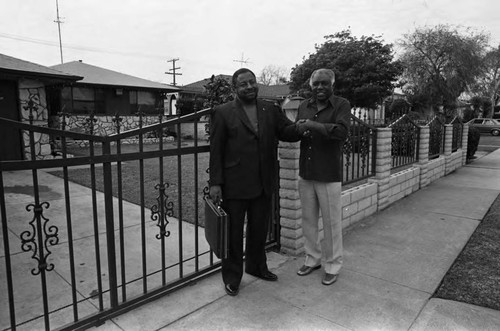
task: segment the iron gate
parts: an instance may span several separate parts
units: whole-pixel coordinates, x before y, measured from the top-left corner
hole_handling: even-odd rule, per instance
[[[0,330],[33,329],[85,329],[157,298],[217,270],[221,264],[207,246],[203,233],[202,195],[207,194],[209,143],[197,134],[211,110],[205,110],[162,122],[162,115],[157,124],[143,126],[142,115],[137,116],[139,128],[120,133],[120,117],[115,117],[116,133],[106,136],[94,135],[95,116],[89,115],[84,132],[73,132],[65,130],[64,114],[60,129],[47,128],[0,118],[0,126],[22,131],[29,153],[24,161],[0,161],[0,198],[2,235],[3,241],[0,268],[0,326]],[[279,245],[279,200],[276,192],[268,246]],[[49,138],[52,154],[48,160],[36,157],[40,148],[37,144],[41,136]],[[192,127],[192,137],[182,139],[182,129]]]

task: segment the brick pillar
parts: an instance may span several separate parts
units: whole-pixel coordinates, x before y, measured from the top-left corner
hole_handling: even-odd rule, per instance
[[[420,187],[426,187],[429,183],[428,172],[429,152],[430,130],[430,126],[420,126],[420,135],[418,157],[419,162],[415,165],[420,168]]]
[[[370,178],[368,182],[378,184],[378,204],[377,209],[381,210],[389,205],[389,185],[392,163],[392,158],[391,154],[392,148],[392,128],[378,128],[377,131],[376,154],[376,166],[374,178]]]
[[[280,220],[281,230],[280,237],[281,249],[284,253],[296,256],[303,252],[303,238],[301,224],[301,205],[298,190],[299,166],[299,156],[300,154],[299,143],[292,143],[280,142],[278,151],[280,162]]]
[[[464,124],[463,126],[462,137],[462,165],[465,165],[467,161],[467,157],[468,141],[468,136],[469,128],[468,124]]]
[[[445,162],[445,175],[447,175],[453,170],[452,163],[452,156],[451,158],[452,150],[453,125],[451,124],[445,124],[444,128],[445,130],[444,152]]]

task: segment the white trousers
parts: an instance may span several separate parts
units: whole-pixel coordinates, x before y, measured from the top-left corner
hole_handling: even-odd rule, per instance
[[[321,264],[322,256],[324,259],[324,264],[325,272],[331,274],[338,274],[342,266],[343,261],[342,254],[343,249],[342,236],[341,182],[321,182],[299,178],[299,191],[302,207],[302,227],[305,240],[305,249],[306,257],[304,265],[313,267]],[[319,220],[319,211],[321,211],[323,226],[323,236],[320,235]]]

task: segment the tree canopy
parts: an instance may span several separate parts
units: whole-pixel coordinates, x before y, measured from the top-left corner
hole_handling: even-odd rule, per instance
[[[485,55],[483,63],[483,71],[471,88],[471,90],[476,96],[475,102],[477,103],[477,99],[485,98],[490,101],[487,103],[483,101],[482,109],[484,117],[490,117],[492,114],[493,108],[498,102],[500,98],[500,45],[496,48],[492,49]]]
[[[307,60],[304,56],[303,63],[297,65],[292,69],[290,86],[292,91],[307,95],[309,89],[309,79],[313,71],[320,68],[330,68],[336,73],[335,88],[335,93],[349,100],[353,107],[375,108],[383,99],[392,93],[395,81],[402,71],[402,67],[399,61],[394,61],[393,56],[392,44],[384,44],[380,36],[363,36],[359,38],[352,36],[351,31],[348,29],[325,37],[326,41],[321,45],[316,45],[316,53],[310,54]]]
[[[286,84],[288,80],[288,75],[286,67],[282,66],[272,65],[266,65],[262,70],[258,78],[258,82],[264,85],[271,85]]]
[[[233,100],[233,96],[231,84],[226,80],[222,77],[217,77],[214,75],[212,75],[209,81],[206,85],[204,85],[206,96],[203,104],[203,108],[213,108],[217,105],[219,105],[227,102]]]
[[[403,49],[403,53],[400,59],[405,69],[402,78],[404,85],[403,90],[407,96],[410,103],[418,110],[432,109],[436,111],[442,106],[445,111],[454,109],[458,97],[470,87],[482,71],[482,61],[489,37],[483,33],[477,33],[467,28],[463,33],[458,26],[442,25],[418,28],[412,33],[404,35],[400,43]]]

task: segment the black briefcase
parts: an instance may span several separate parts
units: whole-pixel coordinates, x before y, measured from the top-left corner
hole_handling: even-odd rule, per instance
[[[228,258],[228,237],[229,217],[225,211],[220,206],[215,204],[209,196],[204,196],[205,204],[205,237],[210,246],[211,249],[218,258],[223,259]]]

